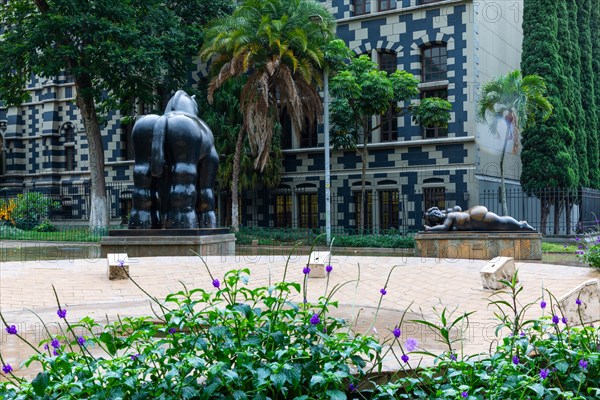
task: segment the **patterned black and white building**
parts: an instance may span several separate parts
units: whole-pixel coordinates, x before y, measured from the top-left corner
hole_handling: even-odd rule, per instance
[[[372,136],[369,146],[367,213],[368,227],[375,230],[393,228],[404,230],[421,227],[423,210],[433,205],[468,207],[479,203],[484,190],[497,189],[499,182],[499,164],[502,139],[490,134],[486,125],[477,121],[475,115],[478,92],[481,85],[496,76],[519,68],[522,39],[522,1],[424,0],[325,0],[338,20],[337,33],[356,54],[367,54],[385,70],[405,69],[420,79],[421,98],[432,96],[446,98],[452,103],[451,120],[448,129],[425,129],[412,123],[410,115],[395,116]],[[63,218],[85,218],[88,171],[87,145],[80,116],[74,104],[74,86],[66,75],[51,80],[33,79],[28,87],[32,100],[18,107],[0,107],[0,133],[2,137],[2,166],[0,170],[0,185],[6,193],[34,187],[51,194],[63,204]],[[241,212],[243,225],[320,228],[324,226],[324,148],[322,127],[295,133],[284,123],[284,175],[279,189],[253,190],[245,193]],[[109,114],[103,131],[112,218],[125,217],[128,212],[133,163],[130,142],[130,126],[121,126],[119,112]],[[360,198],[361,164],[359,155],[350,150],[331,150],[332,226],[349,230],[356,228]],[[504,163],[508,187],[518,187],[520,165],[518,156],[509,152]],[[219,201],[220,222],[225,223],[227,199],[224,193]],[[200,80],[201,70],[190,78]]]

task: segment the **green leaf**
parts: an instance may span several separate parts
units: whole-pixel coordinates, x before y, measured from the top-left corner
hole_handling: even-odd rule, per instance
[[[541,383],[537,383],[532,385],[526,386],[530,389],[537,393],[538,398],[542,398],[544,394],[545,390],[545,388]]]
[[[31,384],[33,388],[36,395],[41,396],[43,395],[45,391],[48,386],[50,381],[48,372],[44,372],[42,373],[38,373],[38,375],[32,380]]]
[[[565,374],[569,367],[569,364],[565,361],[560,361],[555,364],[555,368],[560,372]]]
[[[339,390],[327,390],[326,393],[329,397],[329,399],[334,400],[346,400],[347,398],[346,394],[343,392]]]
[[[180,393],[182,398],[185,399],[190,399],[194,398],[197,394],[197,389],[196,389],[191,386],[183,386]]]
[[[234,392],[233,395],[234,400],[243,400],[247,399],[247,397],[246,393],[240,390],[238,390]]]
[[[104,332],[100,335],[99,340],[104,343],[109,354],[113,356],[116,355],[116,348],[113,335],[107,332]]]
[[[311,377],[310,384],[311,387],[318,385],[324,382],[325,380],[325,378],[320,374],[316,374]]]
[[[281,389],[284,385],[287,379],[286,380],[286,375],[283,373],[279,373],[275,374],[272,374],[270,378],[271,380],[274,384],[277,389]]]

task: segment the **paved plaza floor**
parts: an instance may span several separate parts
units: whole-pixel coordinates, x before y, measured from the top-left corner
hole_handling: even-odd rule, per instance
[[[479,271],[487,262],[480,260],[446,260],[411,257],[380,257],[334,256],[332,262],[334,269],[330,276],[329,286],[357,279],[360,271],[359,283],[346,285],[334,296],[341,306],[332,313],[355,323],[357,332],[369,331],[383,338],[388,337],[406,310],[402,338],[415,338],[421,347],[438,353],[445,350],[430,331],[408,320],[422,317],[437,323],[433,307],[445,306],[459,314],[465,311],[473,311],[464,344],[464,351],[469,354],[487,351],[494,342],[496,322],[488,303],[492,291],[482,289]],[[49,326],[51,331],[58,331],[57,305],[52,289],[54,285],[71,322],[88,315],[98,321],[114,320],[119,316],[133,316],[152,315],[147,297],[129,280],[108,280],[106,259],[62,260],[17,262],[4,262],[0,264],[0,309],[9,324],[13,324],[30,340],[36,343],[47,335],[37,318],[30,310],[34,310]],[[163,299],[169,292],[180,290],[182,282],[189,288],[198,287],[213,290],[208,272],[197,257],[150,257],[130,260],[130,274],[148,293]],[[524,304],[542,296],[542,285],[559,298],[583,282],[600,277],[600,271],[591,268],[518,262],[520,280],[525,289],[520,300]],[[214,276],[220,278],[230,269],[249,268],[251,272],[250,286],[262,286],[282,279],[287,256],[272,256],[258,255],[241,257],[208,257],[206,261]],[[7,362],[17,367],[32,351],[2,329],[0,336],[0,351]],[[307,261],[307,256],[295,256],[290,259],[288,279],[301,282],[303,278],[302,270]],[[316,301],[325,291],[326,279],[308,279],[309,301]],[[380,290],[385,284],[391,270],[387,293],[382,299],[376,322],[374,318],[380,298]],[[542,310],[533,306],[527,317],[541,316]],[[21,375],[33,375],[34,369],[15,368]],[[395,359],[388,359],[386,368],[396,369]]]

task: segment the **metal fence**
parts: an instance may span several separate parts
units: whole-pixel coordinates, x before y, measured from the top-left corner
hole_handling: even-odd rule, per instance
[[[366,198],[362,199],[359,191],[353,190],[331,196],[331,225],[333,234],[375,233],[379,234],[391,232],[405,234],[423,229],[423,212],[430,207],[449,208],[457,205],[465,209],[469,206],[469,194],[465,192],[453,193],[447,192],[442,188],[425,188],[412,193],[402,193],[397,189],[368,190]],[[545,235],[571,235],[597,226],[600,215],[600,191],[585,188],[577,190],[549,189],[528,195],[519,189],[511,189],[506,192],[508,214],[519,220],[525,220]],[[242,225],[250,227],[279,228],[301,228],[323,233],[325,228],[324,213],[324,194],[314,189],[300,189],[281,190],[249,190],[241,194],[240,213]],[[50,210],[50,218],[55,221],[83,221],[89,219],[90,201],[90,186],[84,184],[53,185],[33,185],[15,190],[0,189],[0,201],[16,198],[17,194],[33,191],[40,192],[50,197],[59,206]],[[133,184],[128,183],[112,183],[107,185],[107,199],[111,219],[126,225],[131,208]],[[479,204],[486,206],[489,210],[500,215],[504,214],[499,190],[486,190],[479,194]],[[217,193],[217,219],[220,226],[230,225],[231,202],[228,192]],[[366,213],[364,226],[360,224],[360,204],[363,200]]]
[[[545,235],[569,235],[587,231],[597,226],[600,209],[600,191],[586,188],[573,189],[548,188],[528,195],[520,189],[508,189],[506,195],[508,214],[519,220],[525,220]],[[503,216],[503,210],[500,190],[483,191],[480,197],[480,203],[485,206],[491,211]]]
[[[50,219],[55,221],[68,220],[75,221],[89,219],[91,196],[91,189],[89,184],[78,184],[46,185],[35,184],[21,188],[6,188],[0,191],[0,201],[16,200],[19,193],[24,195],[30,192],[38,192],[43,194],[52,199],[56,206],[49,209],[49,215]],[[131,197],[133,185],[128,183],[112,183],[106,185],[109,214],[111,219],[118,219],[122,222],[125,222],[131,208]]]

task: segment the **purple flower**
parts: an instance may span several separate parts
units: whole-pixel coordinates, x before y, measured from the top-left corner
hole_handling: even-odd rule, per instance
[[[518,356],[516,355],[514,355],[512,359],[513,364],[518,365],[520,362],[520,360]]]
[[[136,355],[131,355],[130,357],[132,361],[134,361],[138,359],[139,355],[140,354],[134,354]]]
[[[380,292],[382,296],[387,294],[387,292],[385,288],[382,288],[381,290],[380,288]]]
[[[177,331],[176,328],[172,327],[168,329],[168,333],[170,334],[174,334]]]
[[[583,359],[579,361],[579,365],[582,369],[586,369],[588,365],[588,362],[585,360]]]
[[[60,309],[57,310],[57,314],[59,318],[64,319],[66,316],[67,310],[63,309],[58,308]]]
[[[49,348],[48,344],[44,344],[43,348],[45,349],[43,350],[48,350]]]
[[[457,357],[456,354],[452,353],[453,354],[450,354],[449,358],[451,359],[449,360],[456,361],[457,361]]]
[[[405,363],[407,363],[409,359],[409,356],[407,354],[403,354],[401,358],[401,360]]]
[[[565,326],[568,322],[568,321],[567,317],[565,317],[563,316],[561,320],[564,325],[565,323]]]
[[[58,352],[55,348],[55,350],[53,350],[53,354],[54,356],[58,356]]]
[[[582,305],[582,301],[578,298],[577,300],[576,298],[576,303],[578,306]]]
[[[310,267],[308,266],[307,266],[303,268],[303,273],[306,275],[308,275],[311,271]]]
[[[356,390],[356,386],[352,383],[350,383],[348,387],[348,389],[350,392],[354,392]]]
[[[520,333],[520,337],[525,337],[526,336],[525,332],[521,331]]]
[[[556,315],[555,314],[552,318],[552,323],[557,324],[559,323],[559,317]]]
[[[401,331],[399,327],[397,326],[393,329],[392,333],[395,338],[396,338],[400,337],[401,333]]]
[[[60,348],[61,346],[60,341],[58,339],[54,338],[51,342],[51,346],[56,349]]]
[[[461,394],[461,395],[463,398],[467,398],[469,395],[467,391],[463,391]]]
[[[6,364],[2,366],[2,371],[6,374],[7,374],[14,370],[10,364]]]
[[[417,347],[417,340],[413,338],[408,338],[405,345],[407,350],[410,352],[414,351]]]
[[[548,369],[540,369],[539,374],[539,375],[543,381],[545,379],[548,377],[549,371]]]
[[[125,261],[126,260],[120,259],[119,259],[116,261],[118,266],[120,267],[124,267]]]
[[[17,329],[15,325],[10,325],[12,326],[8,326],[5,328],[7,333],[13,335],[17,334]]]
[[[85,344],[86,340],[85,338],[80,336],[80,337],[77,338],[77,341],[80,346],[83,346]]]
[[[312,325],[316,325],[319,324],[320,320],[319,315],[315,313],[312,317],[311,316],[310,322]]]
[[[214,279],[212,282],[212,285],[216,288],[218,289],[220,286],[220,281],[218,279]]]
[[[540,303],[540,307],[543,309],[545,309],[547,304],[543,299]]]
[[[327,273],[328,273],[332,272],[333,268],[333,266],[331,265],[327,265],[325,269]]]

